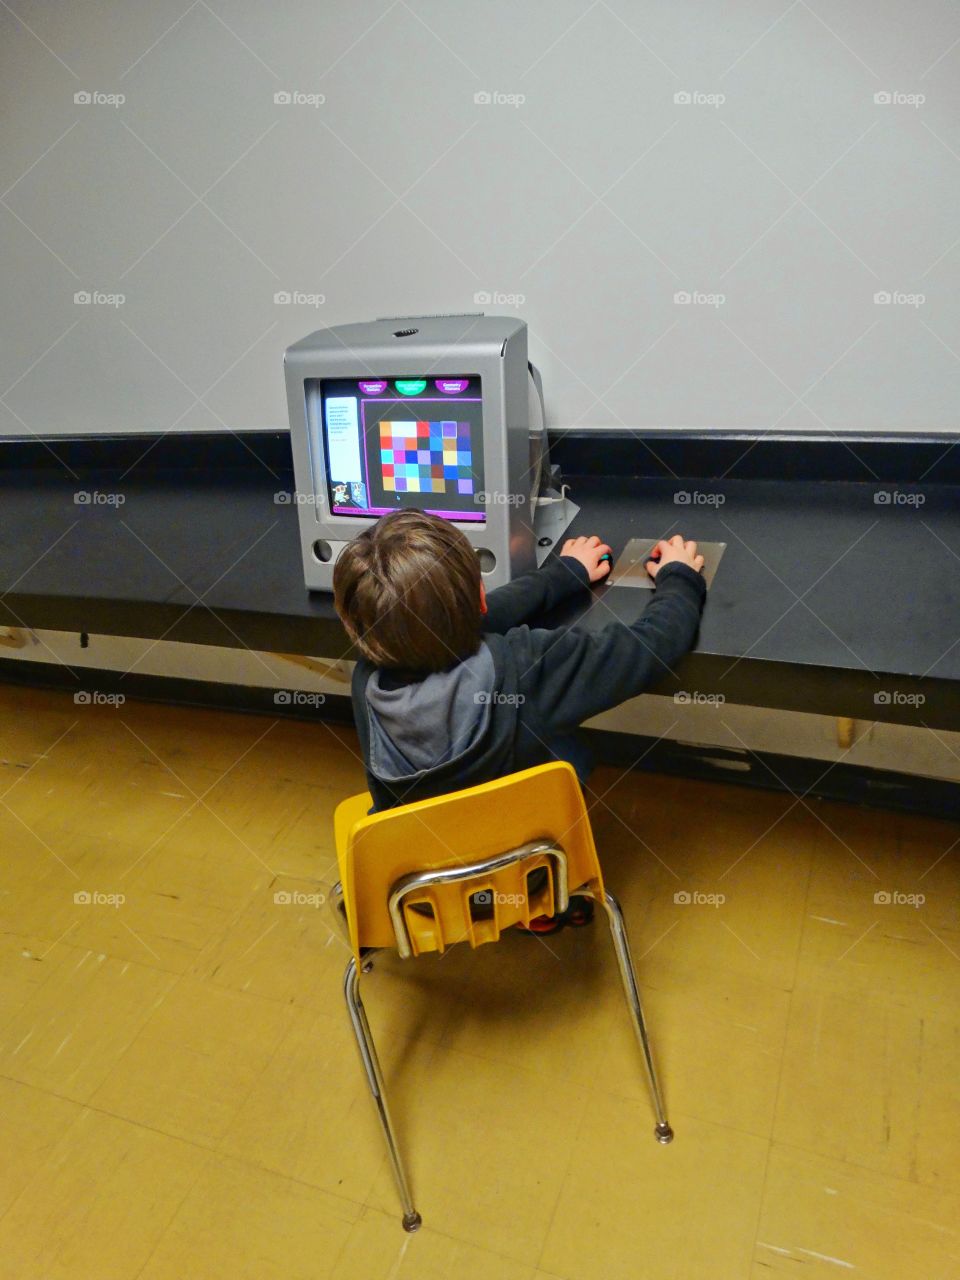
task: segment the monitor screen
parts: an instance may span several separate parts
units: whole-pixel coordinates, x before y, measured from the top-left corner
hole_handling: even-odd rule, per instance
[[[318,406],[322,425],[329,509],[333,516],[378,517],[403,508],[417,508],[456,521],[484,522],[483,489],[483,424],[481,382],[479,376],[414,376],[315,380],[307,387],[308,401]]]

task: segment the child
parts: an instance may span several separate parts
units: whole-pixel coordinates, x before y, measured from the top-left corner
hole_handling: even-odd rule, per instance
[[[566,540],[557,558],[486,596],[475,551],[461,531],[447,520],[410,509],[383,517],[344,548],[334,570],[335,605],[344,627],[360,652],[352,683],[354,711],[375,811],[465,788],[570,754],[569,737],[583,721],[643,691],[653,680],[668,673],[694,642],[706,590],[696,545],[677,536],[660,542],[646,568],[657,584],[653,598],[639,619],[630,626],[613,619],[602,631],[532,629],[528,624],[564,600],[582,593],[610,573],[609,548],[595,536]]]

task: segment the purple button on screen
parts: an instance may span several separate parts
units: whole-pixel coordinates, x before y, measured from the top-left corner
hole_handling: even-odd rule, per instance
[[[435,384],[436,388],[442,393],[451,395],[456,394],[460,394],[467,390],[469,383],[469,379],[436,379]]]
[[[368,381],[360,381],[358,384],[361,391],[364,395],[372,396],[381,394],[387,389],[387,382],[382,380],[372,380]]]

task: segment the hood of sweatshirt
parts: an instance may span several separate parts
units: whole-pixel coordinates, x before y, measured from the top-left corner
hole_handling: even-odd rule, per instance
[[[419,681],[393,686],[383,670],[374,671],[365,688],[370,739],[369,762],[371,773],[385,782],[404,782],[456,761],[469,753],[481,742],[489,727],[495,674],[494,659],[487,644],[482,642],[476,653],[445,672],[432,673]]]

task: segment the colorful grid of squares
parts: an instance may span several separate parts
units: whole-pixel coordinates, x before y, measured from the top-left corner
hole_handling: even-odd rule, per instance
[[[452,421],[402,421],[386,420],[380,422],[380,452],[384,491],[397,492],[474,494],[474,485],[469,424]]]

